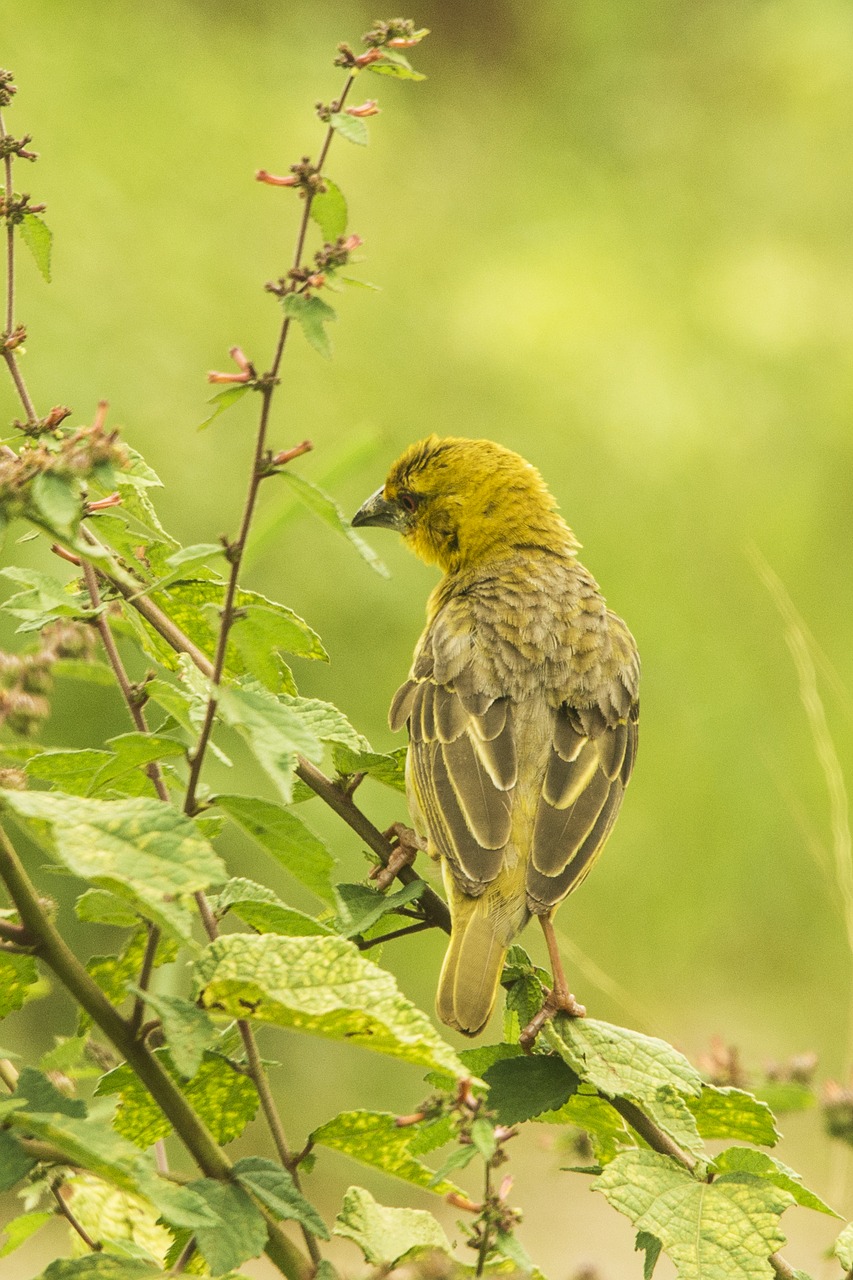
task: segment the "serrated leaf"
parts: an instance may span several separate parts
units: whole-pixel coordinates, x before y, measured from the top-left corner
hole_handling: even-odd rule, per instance
[[[358,752],[343,746],[336,746],[333,750],[333,759],[337,772],[345,777],[361,773],[369,776],[398,791],[405,793],[405,769],[407,750],[405,746],[386,754],[370,752]]]
[[[290,802],[298,753],[317,763],[323,759],[324,742],[343,742],[361,749],[365,744],[340,711],[329,703],[286,695],[274,696],[261,686],[242,685],[221,689],[218,707],[221,718],[247,741],[259,762],[276,786],[285,804]]]
[[[105,789],[129,772],[144,768],[151,763],[165,760],[183,758],[187,751],[186,745],[178,739],[164,735],[130,732],[108,740],[106,744],[112,752],[111,757],[92,778],[91,791],[95,792]]]
[[[214,406],[213,410],[199,425],[198,430],[204,430],[219,416],[230,408],[241,399],[245,394],[253,389],[251,385],[247,383],[228,385],[221,391],[212,396],[207,403]]]
[[[225,1058],[218,1054],[205,1052],[201,1065],[189,1081],[181,1080],[167,1050],[159,1049],[155,1054],[172,1078],[179,1081],[182,1093],[195,1109],[218,1142],[225,1144],[239,1136],[256,1113],[259,1099],[254,1084],[247,1076],[235,1070]],[[122,1064],[101,1078],[96,1089],[96,1096],[119,1095],[120,1101],[114,1123],[115,1131],[138,1146],[146,1149],[172,1132],[172,1126],[139,1079],[127,1064]]]
[[[195,1233],[197,1246],[210,1267],[212,1275],[218,1276],[235,1269],[248,1259],[256,1257],[263,1251],[267,1238],[267,1228],[265,1220],[246,1192],[239,1186],[210,1179],[203,1179],[190,1184],[193,1191],[202,1197],[218,1220],[216,1226],[198,1228]]]
[[[370,546],[354,530],[335,501],[321,489],[295,472],[287,470],[281,473],[281,477],[291,488],[301,501],[313,511],[331,528],[348,539],[367,563],[381,576],[386,578],[390,576],[385,566]],[[364,746],[355,750],[365,750]]]
[[[38,1112],[55,1112],[79,1118],[85,1117],[87,1110],[85,1102],[81,1099],[69,1097],[59,1091],[51,1081],[41,1072],[29,1067],[23,1067],[17,1081],[14,1097],[25,1100],[26,1110]]]
[[[413,1144],[418,1137],[417,1127],[397,1127],[395,1116],[390,1113],[359,1110],[341,1113],[311,1133],[311,1142],[339,1151],[364,1164],[414,1185],[431,1190],[442,1196],[459,1189],[452,1183],[444,1179],[435,1182],[435,1171],[416,1158],[412,1150]]]
[[[129,984],[135,981],[141,969],[149,937],[148,928],[140,926],[116,954],[92,956],[86,963],[87,971],[112,1003],[119,1006],[127,996]],[[177,954],[177,944],[173,938],[163,934],[160,939],[154,956],[153,965],[158,966],[173,961]],[[79,1031],[87,1030],[92,1020],[81,1009],[78,1016]]]
[[[296,879],[326,903],[334,904],[335,898],[331,877],[335,861],[325,844],[295,815],[282,807],[269,801],[234,795],[216,796],[216,804],[250,835]]]
[[[578,1077],[559,1057],[539,1054],[503,1058],[488,1067],[483,1077],[490,1087],[488,1106],[497,1112],[499,1123],[512,1125],[561,1108],[578,1089]]]
[[[345,1194],[341,1210],[336,1220],[334,1234],[351,1240],[358,1246],[368,1263],[375,1266],[391,1267],[413,1250],[436,1249],[447,1254],[451,1253],[450,1245],[442,1228],[430,1213],[419,1210],[387,1208],[378,1204],[366,1190],[358,1187],[350,1187]]]
[[[472,1144],[458,1146],[453,1149],[445,1161],[432,1177],[431,1185],[439,1185],[448,1173],[467,1167],[479,1153]]]
[[[779,1215],[794,1202],[790,1193],[749,1174],[723,1174],[711,1183],[699,1180],[671,1159],[652,1151],[635,1151],[617,1155],[592,1186],[603,1193],[612,1206],[627,1216],[634,1226],[657,1237],[675,1264],[680,1280],[705,1280],[716,1275],[731,1280],[770,1280],[773,1273],[767,1258],[786,1242],[778,1226]]]
[[[656,1091],[655,1097],[643,1099],[643,1108],[648,1116],[682,1149],[699,1158],[705,1157],[704,1145],[698,1131],[696,1121],[688,1107],[686,1099],[671,1086],[664,1086]]]
[[[20,1180],[25,1177],[36,1164],[35,1159],[29,1155],[11,1133],[4,1129],[0,1129],[0,1193],[13,1189]]]
[[[46,282],[51,283],[51,268],[52,234],[48,226],[40,217],[28,211],[23,217],[19,225],[21,237],[31,253],[38,269]]]
[[[838,1260],[843,1269],[847,1271],[853,1269],[853,1221],[844,1227],[836,1239],[833,1249],[833,1254]]]
[[[20,1246],[45,1224],[52,1219],[54,1215],[48,1212],[31,1212],[19,1216],[8,1222],[3,1229],[7,1238],[0,1249],[0,1257],[7,1256]]]
[[[543,1113],[534,1119],[541,1122],[563,1125],[573,1125],[585,1132],[590,1139],[596,1159],[600,1165],[606,1165],[627,1147],[635,1147],[636,1143],[621,1117],[607,1101],[595,1094],[577,1092],[557,1111]]]
[[[75,902],[75,912],[82,921],[104,924],[119,928],[136,927],[139,923],[139,914],[122,899],[105,890],[91,889],[84,892]]]
[[[661,1241],[656,1236],[646,1231],[641,1231],[637,1233],[635,1244],[635,1252],[644,1251],[645,1255],[643,1269],[643,1280],[651,1280],[662,1249]]]
[[[75,1070],[79,1065],[85,1054],[89,1036],[81,1035],[72,1037],[56,1037],[56,1043],[53,1049],[47,1051],[39,1060],[39,1069],[43,1072],[61,1071],[65,1074],[72,1072],[78,1077],[81,1073]]]
[[[514,1232],[506,1231],[500,1229],[495,1233],[494,1249],[496,1253],[512,1262],[521,1273],[529,1274],[534,1271],[533,1264],[529,1256]]]
[[[308,297],[303,294],[286,294],[283,300],[285,315],[299,324],[309,344],[325,358],[330,360],[332,353],[331,345],[325,326],[329,322],[337,318],[334,309],[316,295]]]
[[[386,53],[386,59],[369,64],[367,69],[377,74],[413,81],[422,81],[427,78],[423,73],[415,72],[405,59],[405,65],[395,59],[391,61]]]
[[[64,1176],[64,1196],[72,1206],[75,1218],[91,1237],[102,1244],[104,1251],[150,1262],[159,1265],[172,1243],[173,1233],[157,1222],[157,1214],[150,1203],[135,1195],[119,1189],[88,1173],[67,1171]]]
[[[242,610],[230,633],[229,645],[234,651],[231,655],[231,667],[242,666],[248,674],[258,680],[273,693],[296,693],[292,675],[280,655],[284,652],[315,660],[328,661],[328,656],[317,635],[295,613],[288,616],[281,612],[250,605]],[[235,653],[239,654],[239,664],[234,661]]]
[[[329,1239],[329,1231],[316,1210],[297,1188],[291,1175],[284,1169],[273,1161],[259,1157],[245,1157],[234,1164],[233,1175],[244,1187],[255,1195],[278,1219],[294,1220],[299,1222],[320,1239]]]
[[[485,1162],[491,1161],[495,1153],[497,1146],[493,1122],[483,1117],[476,1117],[471,1125],[471,1143]]]
[[[393,913],[420,897],[426,887],[426,881],[414,881],[395,893],[384,894],[371,887],[359,884],[337,884],[336,890],[340,911],[338,932],[344,937],[351,938],[363,934],[385,915]]]
[[[36,983],[38,976],[35,960],[31,955],[8,953],[0,953],[0,1018],[6,1017],[10,1013],[21,1009],[27,1000],[29,989]]]
[[[94,778],[113,759],[110,752],[94,749],[72,750],[74,751],[54,750],[42,752],[32,757],[24,766],[28,777],[50,783],[53,788],[74,795],[87,796]]]
[[[319,226],[326,243],[333,243],[346,232],[348,216],[346,200],[340,188],[325,175],[323,181],[326,190],[315,195],[312,201],[310,210],[311,216]]]
[[[805,1207],[836,1217],[841,1217],[818,1196],[803,1185],[800,1175],[786,1165],[767,1154],[744,1147],[731,1147],[718,1154],[711,1167],[718,1173],[737,1173],[742,1172],[758,1176],[789,1193],[797,1203]]]
[[[163,1274],[157,1265],[138,1258],[124,1257],[114,1253],[100,1252],[87,1254],[77,1258],[61,1258],[52,1262],[36,1280],[146,1280],[150,1277],[159,1279]]]
[[[329,119],[329,124],[342,137],[354,144],[366,146],[369,140],[369,133],[365,121],[361,118],[351,116],[344,112],[332,114]]]
[[[665,1041],[590,1018],[571,1018],[559,1013],[543,1030],[546,1040],[580,1078],[608,1097],[629,1097],[640,1103],[657,1104],[659,1090],[667,1086],[681,1094],[698,1097],[701,1091],[702,1079],[686,1058]]]
[[[95,616],[87,598],[78,591],[68,589],[54,577],[35,569],[18,566],[7,566],[0,570],[0,575],[26,588],[5,600],[0,606],[4,611],[21,620],[17,633],[28,633],[42,629],[50,622],[63,618],[89,619]]]
[[[392,976],[366,959],[351,942],[335,937],[295,939],[270,935],[233,935],[213,941],[195,966],[203,1005],[240,1017],[247,1017],[354,1044],[431,1068],[445,1069],[458,1078],[468,1074],[452,1049],[439,1037],[425,1015],[400,993]]]
[[[170,1058],[176,1069],[183,1076],[189,1078],[194,1077],[202,1063],[204,1052],[212,1046],[218,1035],[217,1029],[207,1014],[196,1005],[179,997],[131,988],[136,995],[143,996],[147,1004],[160,1016],[162,1028],[168,1047]]]
[[[155,799],[91,800],[56,792],[26,792],[1,791],[0,801],[35,839],[74,874],[139,904],[142,914],[191,942],[193,914],[179,899],[225,879],[225,866],[190,820]]]
[[[68,1163],[86,1169],[116,1187],[146,1199],[172,1224],[194,1229],[213,1220],[203,1201],[188,1189],[158,1175],[152,1157],[139,1151],[111,1128],[105,1115],[97,1115],[94,1110],[90,1116],[79,1118],[58,1114],[16,1112],[8,1120],[16,1130],[44,1140],[62,1152]]]
[[[79,491],[79,482],[74,478],[50,472],[41,472],[35,477],[30,491],[32,500],[47,525],[59,533],[69,537],[73,536],[81,517],[82,509]]]
[[[700,1135],[706,1139],[731,1139],[749,1142],[759,1145],[774,1146],[781,1137],[775,1126],[773,1114],[767,1104],[745,1091],[732,1087],[720,1087],[704,1084],[699,1097],[687,1099],[687,1104],[696,1120]]]

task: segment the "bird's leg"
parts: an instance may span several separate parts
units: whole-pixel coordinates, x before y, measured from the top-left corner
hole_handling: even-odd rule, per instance
[[[377,889],[383,891],[391,885],[401,869],[414,863],[417,853],[426,851],[427,845],[426,840],[404,824],[397,821],[383,833],[386,839],[394,842],[392,852],[386,865],[373,867],[368,878],[374,881]]]
[[[520,1043],[525,1052],[529,1052],[542,1026],[558,1012],[563,1012],[572,1017],[585,1017],[586,1010],[569,991],[563,968],[556,936],[550,916],[540,914],[539,919],[547,944],[553,977],[553,986],[540,1010],[522,1031],[520,1037]]]

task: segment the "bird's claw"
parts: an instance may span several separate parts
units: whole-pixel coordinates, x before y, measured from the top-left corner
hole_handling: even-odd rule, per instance
[[[559,1012],[564,1012],[568,1017],[581,1018],[586,1017],[586,1008],[578,1002],[570,992],[558,992],[555,987],[548,993],[540,1010],[521,1032],[519,1042],[525,1053],[530,1054],[536,1039],[543,1026]]]
[[[373,868],[368,877],[374,881],[376,888],[382,891],[390,887],[400,870],[413,864],[418,852],[426,851],[427,841],[403,823],[395,822],[383,834],[387,841],[395,841],[387,863]]]

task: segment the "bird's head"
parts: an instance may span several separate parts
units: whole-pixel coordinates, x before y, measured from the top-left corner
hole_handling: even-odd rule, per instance
[[[537,470],[516,453],[490,441],[431,436],[409,447],[391,468],[384,485],[364,503],[352,520],[353,526],[373,525],[397,530],[410,548],[425,562],[437,564],[444,572],[457,572],[501,558],[519,546],[540,547],[570,555],[579,545],[557,511],[555,502]]]

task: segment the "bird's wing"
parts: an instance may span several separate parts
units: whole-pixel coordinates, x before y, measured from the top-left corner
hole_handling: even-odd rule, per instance
[[[595,701],[569,697],[555,710],[551,748],[537,809],[527,870],[527,889],[530,908],[542,914],[560,902],[586,875],[605,842],[618,813],[633,768],[637,745],[639,706],[637,696],[639,669],[633,640],[621,620],[609,614],[608,650],[603,654]]]
[[[474,691],[470,673],[470,646],[466,637],[444,637],[445,643],[436,643],[437,637],[426,635],[410,679],[397,691],[388,717],[394,730],[408,722],[410,782],[435,851],[448,860],[463,891],[476,896],[499,874],[504,850],[510,836],[512,795],[518,776],[511,700]]]

